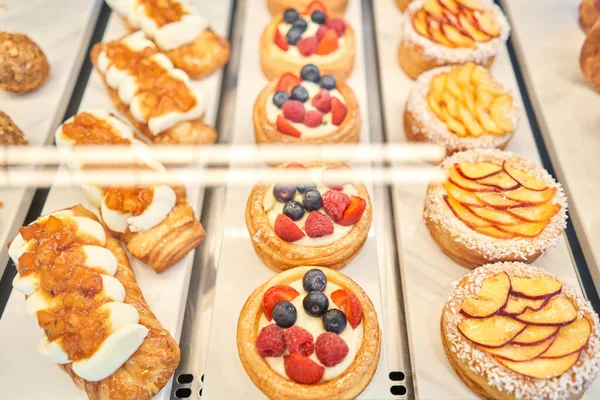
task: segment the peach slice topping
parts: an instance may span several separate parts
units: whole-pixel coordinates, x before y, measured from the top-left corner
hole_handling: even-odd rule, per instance
[[[524,346],[529,345],[533,345],[538,344],[546,340],[552,336],[556,335],[560,327],[550,326],[543,326],[529,325],[526,329],[514,338],[511,343],[520,345]]]
[[[536,300],[541,299],[548,299],[560,293],[562,289],[562,283],[555,279],[548,277],[542,277],[533,279],[529,278],[511,277],[512,289],[512,295],[519,297]]]
[[[553,358],[562,357],[580,351],[587,343],[591,333],[591,326],[588,320],[584,317],[577,318],[573,323],[561,327],[554,341],[547,351],[542,354],[542,357],[547,358]]]
[[[456,66],[446,72],[442,72],[432,78],[426,100],[429,108],[446,126],[450,132],[462,137],[468,136],[479,137],[486,133],[497,135],[503,135],[513,131],[512,121],[513,99],[503,87],[492,78],[488,70],[473,63],[469,63],[462,65]],[[446,24],[442,24],[441,28],[450,39],[461,36],[460,32]]]
[[[501,310],[503,314],[512,315],[519,315],[526,311],[524,310],[530,309],[536,311],[543,307],[546,302],[544,299],[534,300],[518,297],[511,295],[508,300],[504,308]]]
[[[467,298],[461,308],[461,313],[469,317],[476,318],[482,318],[491,316],[503,308],[507,301],[511,288],[510,278],[504,271],[492,277],[487,279],[482,282],[482,286],[477,298]]]
[[[522,375],[539,379],[546,379],[560,375],[570,369],[578,360],[580,352],[579,352],[560,358],[542,358],[540,357],[529,361],[521,362],[507,360],[499,357],[494,357],[498,362],[508,368]]]
[[[550,202],[558,189],[549,187],[525,172],[512,167],[505,161],[500,165],[489,162],[461,162],[447,168],[448,180],[444,187],[448,196],[447,203],[457,218],[477,232],[497,239],[534,238],[541,234],[554,216],[558,214],[563,207],[559,204]]]
[[[503,316],[494,315],[486,318],[466,318],[458,324],[459,331],[468,339],[475,343],[485,347],[501,347],[507,344],[521,332],[525,329],[526,325],[512,318]]]
[[[510,343],[499,348],[491,348],[481,349],[491,354],[500,358],[512,361],[520,361],[520,362],[532,360],[538,357],[548,350],[552,345],[554,341],[554,337],[551,337],[546,340],[538,344],[524,346]]]
[[[526,324],[535,325],[565,325],[574,321],[577,317],[577,311],[571,302],[564,295],[557,295],[550,300],[546,305],[537,311],[529,309],[514,318]]]

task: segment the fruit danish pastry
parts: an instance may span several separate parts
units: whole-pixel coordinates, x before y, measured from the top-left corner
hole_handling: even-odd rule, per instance
[[[305,9],[288,8],[283,14],[277,14],[262,32],[260,47],[261,65],[264,73],[268,79],[272,80],[289,71],[298,71],[306,64],[311,63],[317,65],[324,75],[331,75],[340,80],[346,80],[352,73],[355,55],[355,41],[354,32],[347,22],[329,10],[319,1],[314,1]]]
[[[237,331],[237,343],[240,359],[247,373],[256,386],[270,399],[326,400],[355,398],[368,386],[377,368],[381,344],[381,334],[376,312],[368,296],[358,284],[339,272],[324,267],[300,267],[280,273],[255,290],[247,300],[240,314]]]
[[[599,55],[600,43],[600,24],[594,24],[587,32],[586,37],[581,50],[580,57],[580,67],[585,78],[594,89],[600,92],[600,59]]]
[[[478,148],[497,148],[504,149],[512,137],[518,123],[519,113],[512,96],[503,85],[494,80],[487,69],[470,62],[464,65],[439,67],[424,73],[419,77],[409,95],[404,114],[404,130],[408,141],[422,141],[431,142],[445,146],[448,155],[461,151]]]
[[[404,12],[412,0],[395,0],[396,3],[400,10]]]
[[[593,310],[591,304],[570,286],[562,283],[559,279],[542,269],[518,262],[500,262],[483,266],[470,272],[456,283],[443,310],[441,318],[441,336],[444,349],[450,363],[457,375],[478,397],[486,399],[580,399],[597,374],[600,363],[600,345],[598,316]]]
[[[92,48],[91,59],[95,68],[101,75],[110,96],[117,109],[124,114],[137,129],[155,143],[186,144],[203,144],[214,143],[217,138],[216,130],[203,122],[205,105],[203,97],[189,86],[189,78],[184,71],[175,68],[169,59],[157,50],[153,43],[146,39],[140,31],[118,40],[97,44]]]
[[[276,167],[281,169],[290,168],[303,168],[313,180],[299,185],[258,183],[253,189],[246,204],[246,224],[255,250],[266,265],[278,271],[286,270],[307,264],[339,269],[348,264],[358,253],[366,240],[372,218],[372,211],[369,195],[364,184],[357,182],[340,183],[331,181],[331,171],[337,169],[349,169],[342,164],[319,162],[314,162],[303,165],[294,163]]]
[[[582,0],[579,9],[579,22],[582,29],[587,33],[596,22],[600,16],[600,1],[596,0]]]
[[[218,69],[228,62],[230,54],[230,45],[229,41],[215,34],[209,27],[208,21],[184,0],[107,0],[108,5],[121,17],[131,32],[139,30],[159,48],[172,62],[176,67],[184,71],[193,79],[200,79]]]
[[[39,350],[44,358],[59,365],[86,394],[91,399],[150,399],[167,384],[179,362],[180,351],[176,342],[149,309],[137,284],[126,254],[119,242],[106,231],[91,212],[80,205],[39,218],[30,225],[22,227],[8,249],[18,271],[13,283],[14,288],[26,295],[25,311],[36,319],[43,332]]]
[[[493,149],[481,150],[471,150],[455,154],[443,161],[440,167],[447,175],[446,181],[431,183],[427,190],[424,209],[424,220],[433,238],[447,255],[458,263],[471,269],[490,262],[505,261],[521,261],[530,263],[557,244],[566,226],[567,200],[561,187],[543,168],[509,153]]]
[[[413,0],[404,13],[401,39],[398,51],[398,56],[401,67],[410,78],[415,79],[423,72],[439,66],[471,62],[490,67],[499,51],[504,46],[509,34],[510,28],[506,18],[498,6],[494,5],[491,0]]]
[[[99,208],[102,222],[113,235],[125,242],[130,253],[148,265],[157,272],[162,272],[173,265],[201,243],[205,236],[205,232],[201,224],[197,219],[192,208],[186,201],[185,187],[161,185],[130,187],[104,187],[84,186],[85,193],[93,204]],[[56,145],[69,147],[79,145],[121,145],[138,146],[143,152],[144,144],[134,139],[131,129],[118,119],[102,111],[96,110],[80,113],[66,121],[55,133]],[[112,166],[121,170],[125,168],[150,169],[167,174],[161,164],[149,162],[143,165],[129,166]],[[81,168],[93,168],[84,164]]]
[[[292,8],[301,9],[305,9],[313,1],[309,0],[266,0],[268,9],[272,15],[276,15],[282,13],[287,9]],[[344,14],[347,8],[348,4],[348,0],[321,0],[321,2],[327,9],[336,14],[340,15]]]
[[[346,84],[339,82],[331,75],[321,75],[319,68],[313,64],[308,64],[302,68],[299,76],[291,72],[287,72],[269,84],[259,95],[254,105],[253,118],[256,143],[358,143],[361,123],[358,102],[352,90]]]

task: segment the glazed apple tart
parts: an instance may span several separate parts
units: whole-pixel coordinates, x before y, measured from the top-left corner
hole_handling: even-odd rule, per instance
[[[440,167],[447,175],[447,180],[430,184],[427,190],[424,209],[424,220],[433,238],[447,255],[461,265],[472,268],[491,262],[504,261],[521,261],[530,263],[557,244],[566,226],[567,200],[561,186],[542,168],[526,160],[514,156],[510,153],[492,149],[482,150],[473,150],[457,153],[443,161]]]
[[[292,168],[303,168],[314,180],[297,185],[283,183],[274,184],[259,183],[253,188],[246,206],[246,223],[255,251],[267,266],[279,271],[306,265],[319,265],[337,270],[348,264],[358,253],[366,240],[372,218],[372,211],[369,195],[365,186],[359,182],[332,182],[330,171],[337,169],[348,169],[344,164],[315,162],[303,165],[294,163],[276,167],[281,169]]]
[[[478,148],[497,148],[504,149],[512,137],[518,123],[519,111],[512,96],[503,85],[493,79],[489,71],[471,62],[463,65],[439,67],[424,73],[419,77],[409,95],[404,114],[404,130],[408,141],[422,141],[431,142],[445,146],[448,155],[461,151]]]
[[[490,67],[499,51],[504,45],[508,37],[510,29],[508,22],[501,10],[489,0],[416,0],[411,2],[404,14],[401,39],[398,51],[399,64],[410,78],[415,79],[422,73],[438,66],[471,62]]]
[[[500,262],[483,266],[470,272],[457,282],[443,310],[441,320],[441,334],[444,350],[456,374],[478,397],[489,399],[580,399],[594,379],[600,366],[600,345],[598,316],[587,301],[570,286],[562,283],[559,279],[542,269],[518,262]]]
[[[286,73],[269,84],[259,95],[254,105],[253,119],[256,143],[358,143],[361,123],[358,102],[351,88],[342,82],[338,82],[332,75],[323,75],[315,64],[308,64],[301,69],[299,76],[291,72]]]
[[[330,74],[340,80],[346,80],[352,73],[355,55],[355,39],[353,30],[347,22],[331,11],[320,1],[313,1],[305,8],[300,9],[292,8],[286,9],[284,13],[275,16],[262,33],[260,45],[261,66],[266,77],[270,80],[274,79],[287,72],[300,70],[305,64],[311,63],[317,65],[323,74]]]
[[[369,385],[378,365],[381,343],[381,334],[376,312],[368,296],[358,284],[339,272],[324,267],[301,267],[280,273],[255,290],[247,300],[240,314],[237,331],[237,343],[240,359],[248,375],[259,389],[271,399],[325,400],[354,399]]]

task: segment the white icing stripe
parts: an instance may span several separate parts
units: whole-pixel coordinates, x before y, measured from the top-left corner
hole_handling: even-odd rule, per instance
[[[85,234],[91,236],[97,240],[103,247],[106,243],[106,234],[102,225],[98,222],[89,218],[83,217],[72,217],[76,222],[78,226],[77,233],[80,234]]]
[[[104,247],[89,245],[80,246],[81,251],[84,253],[86,258],[85,263],[86,266],[102,274],[113,276],[116,275],[118,263],[116,257],[111,251]]]
[[[61,346],[62,340],[59,339],[55,341],[50,342],[44,332],[43,335],[38,346],[38,350],[48,361],[60,364],[66,364],[70,362],[67,354]]]
[[[103,287],[100,296],[104,295],[105,296],[113,301],[118,302],[123,302],[125,298],[125,289],[122,283],[117,279],[109,275],[101,274],[102,282]]]
[[[17,265],[18,264],[18,260],[21,256],[23,254],[28,250],[29,246],[29,242],[25,241],[20,233],[18,233],[9,246],[8,253],[13,262]]]
[[[26,313],[36,318],[38,311],[45,310],[57,306],[60,302],[57,297],[52,297],[43,291],[36,291],[27,298],[25,302],[25,309]]]
[[[120,212],[110,209],[103,200],[101,207],[101,212],[102,218],[104,222],[110,230],[115,232],[124,233],[127,229],[127,218],[132,215],[129,213],[121,214]]]
[[[135,9],[137,4],[137,0],[106,0],[107,4],[111,7],[111,9],[121,16],[121,17],[126,19],[129,24],[134,28],[139,28],[139,25],[134,17],[135,13]]]
[[[29,296],[38,290],[40,286],[40,281],[36,274],[33,273],[23,276],[18,272],[13,280],[12,284],[15,289],[27,296]]]

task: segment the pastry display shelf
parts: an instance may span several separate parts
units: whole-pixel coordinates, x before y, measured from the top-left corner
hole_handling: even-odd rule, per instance
[[[502,5],[513,26],[513,42],[535,113],[557,175],[569,197],[570,215],[597,288],[600,283],[600,217],[596,200],[600,194],[598,179],[600,175],[600,164],[597,157],[600,152],[600,139],[597,134],[600,117],[600,94],[593,89],[584,78],[579,65],[579,56],[585,35],[578,23],[578,8],[581,0],[553,0],[545,1],[542,8],[536,0],[502,0]]]
[[[66,375],[55,366],[42,359],[37,350],[37,345],[41,337],[41,332],[36,327],[36,321],[24,312],[25,297],[19,292],[13,289],[0,322],[0,363],[2,371],[2,398],[34,398],[42,396],[51,399],[76,399],[85,398],[85,393],[76,387]],[[178,340],[180,336],[194,256],[193,250],[178,263],[165,272],[158,274],[138,260],[129,257],[139,285],[149,306],[163,326]],[[98,211],[89,202],[79,188],[51,187],[41,214],[48,213],[80,203],[90,210]],[[101,108],[117,113],[107,93],[100,75],[93,70],[84,90],[79,110]],[[205,119],[210,125],[215,123],[219,101],[222,72],[220,71],[200,81],[192,81],[191,85],[203,94],[207,105]],[[215,31],[221,34],[226,34],[230,18],[230,3],[223,2],[213,5],[200,1],[193,1],[199,10],[207,17]],[[102,41],[113,40],[126,34],[127,30],[118,16],[112,13],[104,32]],[[195,210],[199,219],[205,190],[197,186],[187,188],[187,201]],[[169,399],[171,395],[171,382],[155,398],[160,399]],[[60,123],[60,117],[49,129],[52,134]],[[36,384],[32,385],[29,381],[31,376],[36,376]],[[86,58],[87,42],[81,51]],[[67,173],[62,166],[57,174]],[[92,27],[97,23],[95,19],[88,24]],[[61,69],[56,62],[55,70]],[[18,221],[16,230],[22,224]],[[6,255],[5,249],[1,254]]]
[[[455,374],[445,355],[440,336],[440,320],[442,309],[452,288],[452,284],[466,274],[469,270],[455,263],[441,251],[423,222],[423,205],[428,183],[424,182],[419,184],[398,186],[392,190],[400,261],[402,286],[404,294],[413,378],[415,392],[410,396],[415,398],[474,399],[478,398]],[[396,51],[401,30],[402,16],[392,1],[375,1],[375,15],[383,104],[387,137],[390,142],[406,142],[403,127],[403,114],[405,103],[413,83],[398,66]],[[534,263],[581,289],[577,267],[571,258],[568,244],[563,235],[559,245],[544,255]],[[536,145],[527,116],[523,111],[519,126],[507,149],[517,155],[536,162],[540,161]],[[492,74],[509,87],[521,110],[524,109],[507,48],[500,52],[492,68]],[[527,22],[522,14],[524,26],[529,24],[531,32],[537,29],[537,24],[531,21],[543,20],[539,16],[540,3],[534,12],[533,2],[528,2],[532,5]],[[600,380],[596,380],[583,397],[591,399],[600,397]],[[544,43],[544,34],[537,32],[537,44]],[[563,14],[555,13],[555,19],[569,18]],[[555,111],[554,113],[569,117],[568,113]],[[548,68],[547,64],[539,68]],[[563,36],[565,43],[569,40]]]
[[[65,0],[59,8],[53,0],[4,0],[0,5],[0,30],[12,33],[26,33],[42,50],[50,63],[50,75],[48,81],[37,90],[24,94],[14,94],[0,89],[0,111],[6,113],[24,133],[31,146],[52,144],[54,128],[62,121],[76,81],[102,4],[102,0]],[[34,188],[15,187],[8,189],[4,188],[0,190],[0,202],[4,204],[0,209],[0,246],[4,249],[6,245],[16,234],[26,215],[35,192]],[[0,254],[0,276],[8,263],[8,254],[3,250]],[[69,25],[63,22],[70,21]]]

